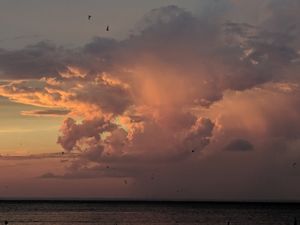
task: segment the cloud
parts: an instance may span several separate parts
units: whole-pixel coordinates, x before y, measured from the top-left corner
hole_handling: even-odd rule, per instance
[[[71,179],[91,177],[131,177],[140,181],[139,185],[146,185],[143,175],[160,174],[163,180],[170,180],[179,186],[181,179],[198,190],[204,182],[198,180],[198,174],[212,185],[216,169],[221,173],[224,168],[230,177],[239,171],[234,165],[226,165],[230,160],[226,157],[244,157],[221,150],[239,151],[250,151],[254,154],[262,154],[266,159],[275,152],[279,155],[286,154],[284,160],[291,160],[295,155],[286,152],[296,148],[300,125],[299,116],[299,51],[298,44],[300,36],[293,32],[289,33],[282,30],[282,24],[276,19],[281,14],[290,24],[297,17],[295,13],[291,17],[279,9],[283,1],[272,1],[276,5],[268,4],[267,10],[272,10],[261,24],[251,24],[251,21],[234,21],[232,17],[226,17],[235,9],[237,3],[223,0],[219,5],[209,0],[201,15],[193,14],[176,6],[168,6],[150,11],[139,24],[137,30],[124,40],[117,40],[97,37],[83,47],[68,49],[46,42],[39,43],[20,50],[0,50],[0,70],[5,80],[0,83],[0,95],[13,101],[35,106],[46,107],[46,111],[35,111],[28,114],[57,114],[57,109],[63,109],[62,114],[69,112],[60,128],[58,142],[66,152],[73,153],[79,156],[68,164],[64,175],[44,174],[42,178],[67,178]],[[214,168],[206,162],[220,163],[220,170]],[[161,180],[158,190],[162,190],[169,185]],[[239,175],[242,181],[249,171],[242,171]],[[266,165],[257,163],[256,172]],[[205,168],[210,168],[208,175],[204,174]],[[289,7],[296,3],[288,0]],[[273,164],[280,165],[279,159]]]
[[[84,121],[80,124],[76,124],[74,120],[67,118],[61,129],[61,134],[57,141],[68,151],[79,151],[82,157],[74,164],[76,170],[81,167],[92,166],[93,163],[99,164],[108,163],[112,164],[116,163],[120,163],[130,168],[143,162],[150,165],[156,162],[170,162],[182,160],[188,157],[191,157],[194,151],[201,151],[204,147],[208,145],[215,124],[206,118],[195,119],[193,123],[183,128],[176,130],[170,130],[168,121],[161,121],[157,122],[150,120],[144,123],[140,128],[132,127],[131,130],[120,128],[115,125],[108,124],[103,121]],[[100,133],[108,134],[99,136]]]
[[[56,46],[46,42],[41,42],[37,44],[28,46],[24,49],[18,50],[10,50],[12,51],[1,49],[0,52],[0,69],[2,77],[11,79],[18,78],[37,78],[49,75],[55,75],[59,71],[64,69],[64,65],[61,61],[63,57],[61,49],[57,48]]]
[[[4,42],[13,40],[13,41],[17,40],[26,39],[33,39],[40,38],[41,36],[36,34],[34,35],[22,35],[16,36],[9,38],[0,39],[0,42]]]
[[[105,131],[110,131],[114,126],[108,122],[105,121],[100,119],[100,120],[83,121],[83,123],[79,125],[77,125],[75,120],[71,118],[67,118],[61,128],[61,132],[62,134],[63,135],[58,138],[58,142],[62,145],[64,149],[68,151],[73,151],[71,150],[76,149],[83,150],[77,145],[77,141],[79,141],[83,138],[89,138],[95,141],[97,146],[97,142],[101,140],[100,134],[104,132]]]
[[[243,139],[234,139],[236,140],[232,140],[226,147],[225,145],[225,150],[232,151],[249,151],[254,149],[253,145],[248,141]]]
[[[37,110],[25,111],[21,111],[21,115],[28,116],[56,116],[54,117],[59,116],[64,116],[71,112],[68,110],[55,110],[49,109],[51,110]]]
[[[264,25],[269,27],[270,29],[274,30],[278,30],[278,28],[283,28],[284,30],[282,31],[288,31],[292,32],[299,31],[298,24],[299,26],[299,15],[298,10],[300,6],[299,1],[295,0],[286,0],[288,1],[280,0],[272,0],[274,1],[269,1],[267,7],[269,13],[269,17],[266,20]]]
[[[45,179],[49,179],[58,178],[58,176],[50,172],[49,172],[47,173],[46,173],[40,176],[39,178]]]
[[[55,153],[48,153],[36,154],[18,155],[0,155],[0,160],[38,160],[43,159],[60,158],[76,158],[76,154],[62,154],[62,152],[57,152]]]
[[[55,174],[50,172],[42,174],[42,175],[36,178],[45,179],[62,179],[66,180],[85,179],[94,179],[106,177],[124,177],[124,175],[129,173],[123,173],[123,175],[120,175],[120,171],[118,171],[115,173],[111,172],[114,170],[102,169],[102,170],[99,168],[93,168],[91,169],[82,169],[78,171],[66,172],[68,173],[60,174]]]

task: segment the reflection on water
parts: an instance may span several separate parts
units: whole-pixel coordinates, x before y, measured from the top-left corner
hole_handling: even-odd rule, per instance
[[[293,225],[294,218],[298,216],[298,225],[300,218],[300,204],[266,204],[210,203],[172,203],[128,202],[73,202],[55,201],[51,202],[47,201],[32,202],[28,201],[21,201],[3,202],[0,202],[0,221],[8,220],[10,224],[18,224],[27,225],[31,224],[38,225],[62,225],[66,224],[71,225],[83,224],[122,225],[169,225],[173,224],[190,225],[220,225],[222,224],[227,225],[228,220],[233,225],[257,225],[261,224],[268,225]]]

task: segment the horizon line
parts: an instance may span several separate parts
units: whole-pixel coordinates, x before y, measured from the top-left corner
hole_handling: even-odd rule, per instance
[[[65,198],[67,197],[53,197],[49,198],[43,197],[36,197],[32,198],[22,197],[12,197],[6,198],[0,197],[0,203],[6,201],[6,202],[13,201],[32,201],[37,202],[41,201],[58,202],[87,202],[120,203],[130,203],[128,202],[135,203],[185,203],[214,204],[300,204],[300,200],[202,200],[182,199],[141,199],[135,198],[137,199],[123,198],[80,198],[76,197],[76,198],[71,197]]]

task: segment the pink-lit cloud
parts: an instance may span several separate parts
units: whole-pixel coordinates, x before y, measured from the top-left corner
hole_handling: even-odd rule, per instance
[[[143,180],[143,176],[159,169],[161,175],[177,184],[176,177],[180,172],[186,173],[194,168],[197,172],[202,168],[201,163],[203,158],[216,157],[215,162],[222,163],[223,154],[262,154],[264,158],[273,151],[279,154],[287,152],[283,158],[287,162],[294,159],[299,159],[299,154],[294,150],[298,145],[300,121],[299,93],[299,35],[297,31],[288,33],[282,31],[278,15],[283,15],[287,23],[292,25],[297,15],[285,15],[277,6],[281,1],[275,4],[267,4],[267,9],[272,11],[262,23],[253,25],[246,22],[237,22],[226,19],[227,10],[215,11],[210,16],[195,15],[176,6],[169,6],[150,11],[139,25],[139,29],[126,39],[120,41],[98,37],[79,49],[68,49],[45,42],[14,51],[0,50],[0,70],[4,75],[5,81],[0,83],[0,95],[16,102],[45,108],[46,110],[23,112],[22,115],[61,115],[68,114],[60,128],[58,142],[65,151],[78,154],[68,165],[64,174],[45,173],[41,178],[128,177]],[[241,4],[234,1],[222,1],[224,5]],[[286,7],[293,7],[297,2],[289,0]],[[190,184],[193,179],[184,178],[186,184]],[[230,164],[224,171],[233,170]],[[281,164],[279,160],[273,164]],[[259,168],[264,163],[258,163]]]

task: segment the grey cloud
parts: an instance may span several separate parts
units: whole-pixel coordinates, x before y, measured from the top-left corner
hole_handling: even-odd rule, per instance
[[[78,100],[84,102],[93,104],[98,105],[101,110],[106,113],[122,114],[129,106],[133,103],[129,91],[119,86],[113,86],[102,84],[96,83],[98,84],[92,84],[90,85],[86,84],[83,88],[78,91],[75,96],[70,98],[71,99]]]
[[[242,139],[234,139],[236,140],[232,140],[227,146],[226,145],[224,149],[228,151],[250,151],[254,149],[254,147],[249,141]]]
[[[95,37],[90,43],[86,44],[83,48],[83,52],[99,56],[103,56],[103,57],[108,56],[110,55],[104,55],[116,49],[118,45],[118,41],[114,40],[116,39],[111,39],[99,37]]]
[[[243,90],[273,80],[279,72],[278,70],[300,56],[286,41],[289,35],[285,33],[278,35],[277,31],[272,32],[262,29],[257,29],[250,24],[229,22],[224,25],[223,21],[217,21],[210,23],[203,18],[192,14],[176,6],[168,6],[153,10],[145,17],[139,30],[127,39],[120,41],[103,38],[96,38],[82,48],[74,49],[67,49],[44,42],[33,45],[21,50],[13,51],[1,50],[0,59],[1,59],[0,68],[4,77],[11,78],[27,78],[60,77],[60,72],[68,71],[68,66],[73,66],[84,69],[87,74],[87,79],[103,72],[120,72],[125,70],[129,71],[140,64],[147,69],[151,68],[157,63],[162,71],[169,68],[176,71],[169,79],[183,79],[189,87],[197,86],[200,91],[191,94],[191,101],[206,107],[221,99],[224,91],[228,89]],[[239,37],[233,43],[223,42],[222,36],[234,35]],[[114,75],[125,81],[132,82],[128,76]],[[124,106],[130,104],[130,100],[124,98]],[[121,96],[117,94],[118,98],[106,99],[113,102]],[[105,102],[106,98],[104,97],[98,101]],[[245,57],[245,51],[252,51]],[[152,56],[150,62],[145,56]],[[95,93],[101,98],[104,94]],[[89,99],[89,95],[82,93],[79,97],[84,94]],[[104,108],[109,106],[104,103]]]
[[[61,110],[50,109],[46,110],[37,110],[25,111],[21,111],[21,115],[30,116],[64,116],[68,114],[69,112],[70,114],[70,110]]]
[[[26,48],[19,50],[0,50],[0,70],[3,78],[13,79],[18,78],[24,79],[25,78],[40,78],[44,76],[58,75],[58,72],[66,69],[64,63],[64,50],[54,45],[47,42],[41,42],[34,45],[27,46]]]
[[[101,139],[100,134],[104,132],[105,131],[109,131],[113,129],[115,127],[111,123],[107,122],[102,119],[97,119],[89,121],[85,121],[84,120],[82,124],[76,124],[75,120],[71,118],[67,118],[64,122],[61,128],[61,133],[63,134],[59,137],[57,142],[62,145],[63,148],[68,151],[73,151],[71,150],[77,149],[81,150],[81,149],[77,142],[78,141],[83,138],[91,138],[95,141],[90,145],[96,144],[97,146],[97,142]]]
[[[300,5],[299,1],[295,0],[273,0],[268,2],[268,7],[270,15],[265,22],[265,26],[270,27],[268,28],[274,30],[291,31],[290,28],[296,28],[299,32],[299,11]]]

